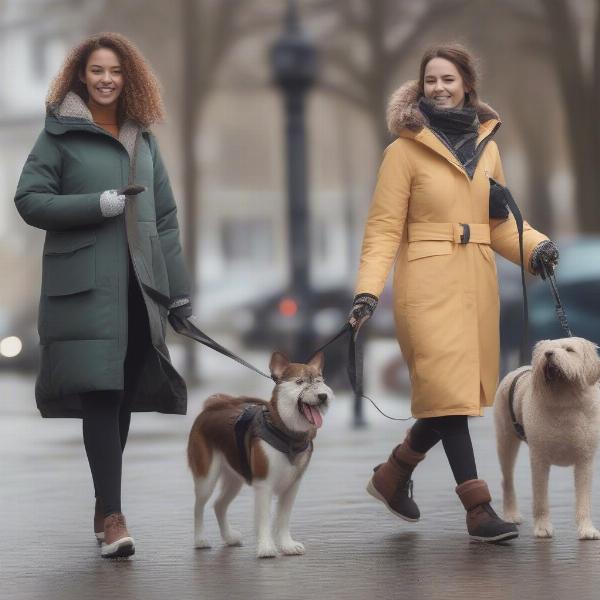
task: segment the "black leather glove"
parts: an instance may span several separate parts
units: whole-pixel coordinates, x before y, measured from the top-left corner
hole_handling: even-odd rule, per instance
[[[173,307],[169,310],[169,314],[177,317],[182,320],[188,318],[193,314],[191,302],[178,306]]]
[[[363,294],[359,294],[354,298],[353,305],[348,317],[348,322],[356,331],[372,316],[378,303],[378,298],[371,294],[365,293]]]
[[[185,298],[180,301],[187,300],[187,302],[183,304],[177,305],[175,300],[175,305],[169,308],[168,320],[170,324],[176,332],[180,333],[181,327],[185,327],[185,320],[193,315],[191,300]]]
[[[550,240],[546,240],[537,245],[534,249],[531,256],[530,263],[531,269],[534,274],[539,275],[545,280],[545,276],[543,266],[549,275],[553,274],[559,260],[559,252],[557,246]]]
[[[145,186],[133,183],[135,184],[130,184],[118,190],[117,189],[117,194],[127,196],[135,196],[147,190]]]

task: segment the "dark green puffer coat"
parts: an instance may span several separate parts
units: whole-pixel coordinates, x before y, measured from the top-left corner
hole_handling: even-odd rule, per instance
[[[148,315],[152,345],[148,350],[141,373],[141,380],[133,400],[132,410],[185,414],[187,393],[184,381],[171,364],[165,341],[167,308],[174,300],[189,297],[188,281],[182,257],[176,208],[168,178],[154,136],[130,121],[123,124],[118,140],[94,124],[85,103],[75,93],[69,93],[59,108],[48,113],[44,128],[25,164],[15,197],[16,208],[28,224],[46,230],[38,326],[41,349],[41,366],[36,385],[36,401],[43,417],[81,417],[80,393],[99,390],[123,390],[128,328],[128,277],[135,276],[138,280]],[[105,190],[121,188],[133,179],[148,190],[127,200],[125,214],[105,219],[100,208],[100,194]],[[135,155],[135,174],[130,173],[131,158]],[[129,254],[135,267],[129,272]]]

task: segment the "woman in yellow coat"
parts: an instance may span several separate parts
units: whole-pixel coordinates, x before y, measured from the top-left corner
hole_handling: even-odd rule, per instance
[[[483,415],[483,408],[492,405],[499,375],[499,296],[494,251],[520,265],[517,224],[503,203],[490,202],[490,177],[504,186],[503,170],[494,137],[500,125],[499,117],[490,107],[478,100],[476,73],[472,56],[458,44],[433,47],[422,58],[419,81],[406,83],[392,96],[388,111],[388,126],[397,138],[385,151],[365,230],[355,299],[349,322],[357,328],[372,314],[390,271],[394,264],[394,310],[397,336],[410,372],[412,387],[412,414],[417,420],[402,443],[393,450],[387,462],[376,467],[367,489],[396,515],[411,521],[419,520],[420,512],[412,497],[412,471],[434,444],[441,440],[457,483],[457,492],[466,509],[469,535],[483,541],[498,541],[518,536],[516,525],[502,521],[489,505],[491,500],[486,483],[478,478],[466,417]],[[541,260],[551,267],[558,261],[558,252],[551,240],[524,223],[524,257],[526,268],[536,274]]]

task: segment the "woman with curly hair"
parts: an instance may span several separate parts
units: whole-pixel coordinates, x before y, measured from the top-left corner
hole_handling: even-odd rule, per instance
[[[488,485],[478,477],[467,417],[483,415],[484,408],[493,404],[499,373],[499,297],[494,251],[519,265],[521,259],[519,237],[515,219],[502,201],[504,176],[495,135],[501,123],[498,114],[479,99],[474,57],[459,44],[433,46],[422,58],[418,81],[407,82],[392,95],[388,110],[388,126],[396,139],[385,151],[366,226],[354,303],[348,322],[358,328],[374,311],[390,270],[394,264],[394,308],[397,338],[410,370],[412,388],[411,409],[416,421],[401,444],[395,447],[386,462],[376,467],[366,490],[397,516],[409,521],[419,521],[420,511],[412,496],[412,472],[432,447],[441,441],[457,485],[456,492],[465,509],[468,534],[478,541],[495,542],[518,536],[516,524],[504,522],[492,509]],[[558,248],[543,234],[524,223],[524,264],[533,275],[552,268],[558,259]]]
[[[41,350],[41,367],[36,383],[36,402],[43,417],[73,417],[83,419],[83,439],[92,475],[96,497],[94,529],[103,557],[124,557],[134,553],[134,539],[129,535],[121,508],[122,453],[126,443],[132,411],[153,411],[185,415],[187,396],[185,383],[171,364],[165,340],[166,322],[169,310],[184,318],[191,314],[190,293],[182,255],[176,206],[156,140],[148,128],[163,118],[163,108],[157,80],[139,50],[122,35],[107,33],[87,38],[70,52],[48,92],[46,124],[27,160],[18,185],[14,203],[26,223],[46,231],[38,324]]]

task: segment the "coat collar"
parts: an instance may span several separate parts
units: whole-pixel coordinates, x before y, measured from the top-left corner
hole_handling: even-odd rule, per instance
[[[94,123],[91,112],[81,97],[70,90],[59,106],[52,106],[48,108],[45,125],[45,130],[54,135],[61,135],[71,131],[88,131],[114,137]],[[134,148],[138,133],[148,131],[129,118],[120,126],[118,140],[126,149],[130,157],[133,156]]]
[[[417,81],[409,81],[393,93],[388,104],[387,115],[387,122],[390,133],[396,136],[415,140],[426,146],[446,159],[462,172],[466,174],[459,160],[454,155],[427,126],[427,121],[418,107],[419,94]],[[475,107],[480,123],[477,145],[496,133],[501,124],[498,114],[489,105],[478,101]]]

